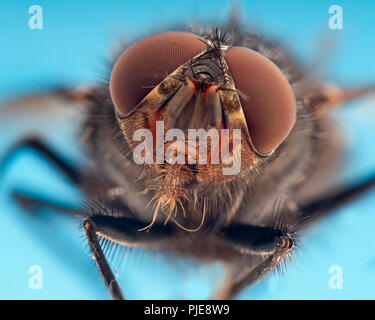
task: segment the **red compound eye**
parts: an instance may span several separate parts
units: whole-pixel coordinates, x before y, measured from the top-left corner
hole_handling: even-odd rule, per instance
[[[110,82],[110,91],[112,100],[118,112],[122,114],[126,114],[132,110],[145,96],[169,74],[196,55],[205,50],[206,46],[198,37],[192,34],[184,32],[166,32],[143,39],[126,50],[118,59],[112,71]]]
[[[288,136],[294,125],[296,117],[296,101],[291,87],[287,79],[277,66],[271,61],[255,51],[246,48],[238,47],[230,47],[226,53],[225,58],[236,87],[245,96],[240,98],[245,117],[249,128],[251,138],[256,150],[262,153],[269,153],[278,147],[285,139]]]

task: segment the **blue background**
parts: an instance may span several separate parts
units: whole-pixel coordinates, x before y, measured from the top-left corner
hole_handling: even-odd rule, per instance
[[[119,37],[131,40],[155,30],[171,28],[193,22],[227,22],[231,6],[231,1],[61,1],[5,1],[1,2],[0,32],[2,43],[0,54],[0,99],[2,106],[10,99],[59,85],[76,85],[97,81],[106,70],[105,61]],[[46,209],[37,217],[25,214],[9,197],[13,189],[29,190],[74,204],[80,203],[81,195],[54,168],[30,151],[25,151],[16,158],[0,181],[0,299],[107,299],[109,296],[90,257],[78,221]],[[240,19],[245,26],[252,27],[273,38],[283,41],[299,60],[309,66],[319,55],[328,56],[313,72],[325,81],[349,86],[375,84],[374,1],[363,1],[240,1]],[[375,231],[375,189],[356,201],[325,218],[307,231],[298,252],[283,274],[271,276],[241,293],[240,299],[375,299]],[[175,260],[147,250],[126,249],[123,256],[118,253],[116,258],[123,261],[116,271],[129,299],[208,298],[222,275],[222,267],[219,263],[205,264],[186,259]],[[367,175],[375,168],[375,96],[370,96],[346,105],[335,112],[347,150],[344,167],[340,176],[343,181],[351,181]],[[0,118],[0,157],[13,140],[29,129],[40,129],[62,154],[72,162],[81,159],[73,131],[66,131],[67,124],[58,119],[34,118],[25,115],[10,121]],[[344,14],[344,30],[330,30],[328,26],[328,7],[333,4],[342,5]],[[28,8],[35,3],[43,7],[44,30],[29,30],[28,25]],[[327,284],[331,275],[327,272],[331,265],[340,265],[343,271],[343,290],[331,290]],[[31,290],[27,284],[31,276],[28,272],[31,265],[41,265],[43,272],[43,290]],[[329,50],[327,43],[332,43],[333,50]]]

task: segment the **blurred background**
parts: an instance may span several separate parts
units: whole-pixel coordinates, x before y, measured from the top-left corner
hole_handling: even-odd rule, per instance
[[[73,87],[101,80],[106,70],[106,61],[120,38],[131,41],[156,30],[166,30],[197,23],[224,25],[229,19],[232,1],[91,1],[2,0],[1,5],[0,33],[3,40],[0,52],[0,109],[13,99],[63,86]],[[51,210],[42,210],[36,214],[28,214],[10,197],[13,190],[28,191],[76,205],[82,200],[81,194],[45,160],[29,149],[18,154],[0,175],[0,299],[110,299],[109,295],[88,252],[79,220]],[[293,53],[296,59],[323,81],[346,86],[375,84],[374,1],[356,1],[237,1],[241,25],[282,42]],[[297,254],[282,275],[269,276],[241,293],[239,299],[375,299],[375,189],[354,202],[334,212],[306,231]],[[142,249],[128,249],[116,253],[114,267],[128,299],[201,299],[209,297],[224,273],[220,263],[204,264],[188,259],[175,259]],[[347,151],[339,180],[349,182],[359,180],[375,170],[375,96],[370,96],[345,105],[334,112]],[[52,120],[47,111],[42,116],[30,112],[20,113],[11,121],[0,113],[0,159],[15,140],[30,131],[39,131],[69,162],[80,163],[83,159],[75,139],[77,132],[74,113],[70,118],[55,113]],[[328,26],[330,5],[340,5],[343,10],[343,30],[331,30]],[[29,29],[29,8],[33,5],[40,5],[43,11],[43,30]],[[342,289],[330,289],[331,266],[340,266],[343,276]],[[29,283],[35,271],[32,266],[40,266],[43,274],[42,289],[31,289]]]

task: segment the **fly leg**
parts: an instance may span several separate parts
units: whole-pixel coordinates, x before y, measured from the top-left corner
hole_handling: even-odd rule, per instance
[[[116,279],[111,269],[99,242],[98,237],[104,238],[120,245],[129,246],[139,246],[143,247],[156,248],[164,247],[169,244],[173,231],[170,227],[158,224],[155,224],[149,232],[138,232],[144,226],[144,222],[138,220],[131,217],[122,216],[117,217],[109,215],[104,207],[99,207],[94,205],[92,215],[82,223],[94,259],[101,275],[106,285],[110,291],[114,299],[119,300],[123,300],[123,295]],[[125,207],[121,212],[126,213]]]
[[[71,182],[77,185],[82,181],[82,176],[77,169],[73,167],[67,162],[63,159],[53,150],[42,141],[39,137],[31,135],[24,138],[15,143],[8,151],[5,156],[0,163],[0,174],[3,174],[6,169],[11,162],[14,157],[22,150],[26,148],[30,148],[46,158],[47,159],[71,180]]]
[[[69,215],[74,215],[78,216],[82,214],[82,209],[52,200],[43,199],[41,196],[23,192],[21,191],[13,191],[12,196],[16,201],[18,203],[29,212],[36,212],[40,209],[45,208],[49,208],[65,213]]]
[[[294,245],[294,240],[290,237],[281,237],[276,244],[274,253],[268,256],[263,262],[243,271],[240,275],[236,277],[232,274],[230,274],[225,283],[216,295],[215,298],[220,299],[233,299],[237,295],[245,288],[251,285],[262,278],[265,275],[279,265],[282,261],[288,254]]]
[[[292,235],[284,229],[279,229],[267,227],[262,227],[246,225],[238,225],[233,227],[231,231],[226,233],[226,240],[234,247],[246,256],[252,261],[256,260],[261,261],[250,267],[246,265],[236,269],[229,266],[227,276],[223,284],[214,297],[216,299],[232,299],[246,287],[251,285],[257,281],[280,264],[286,256],[290,255],[292,250],[295,246],[295,241]]]
[[[90,219],[86,219],[83,223],[84,228],[86,237],[88,241],[92,254],[94,260],[104,281],[110,292],[115,300],[122,300],[124,299],[117,281],[111,269],[100,245],[98,240],[97,235],[96,225],[94,221]]]
[[[299,207],[302,213],[302,219],[307,221],[307,222],[315,220],[321,216],[349,202],[354,200],[358,197],[363,194],[370,189],[375,187],[375,173],[367,178],[351,186],[344,188],[338,189],[323,197],[313,200],[308,203],[303,204]]]
[[[15,143],[8,151],[4,157],[0,162],[0,176],[3,174],[14,158],[17,154],[26,148],[32,149],[45,158],[69,179],[72,183],[83,191],[84,191],[83,181],[85,180],[82,173],[77,169],[72,166],[66,161],[60,157],[57,153],[48,146],[37,136],[26,136],[26,137]],[[38,209],[42,207],[49,207],[70,214],[79,214],[79,209],[66,204],[44,199],[38,195],[27,193],[20,191],[13,191],[12,195],[16,201],[26,208],[32,210]]]
[[[354,99],[360,98],[363,96],[375,93],[375,86],[371,86],[359,88],[344,88],[346,89],[339,88],[334,85],[326,85],[316,89],[316,91],[306,95],[308,96],[306,98],[308,104],[315,110],[322,110],[331,108]]]

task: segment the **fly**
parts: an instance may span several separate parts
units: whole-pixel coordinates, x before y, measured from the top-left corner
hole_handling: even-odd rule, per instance
[[[71,180],[87,197],[86,207],[69,210],[64,206],[46,202],[19,192],[14,194],[17,201],[49,206],[82,216],[82,226],[99,271],[114,299],[123,299],[124,295],[107,261],[103,248],[110,242],[123,246],[138,246],[167,250],[178,255],[221,261],[227,266],[227,278],[213,298],[230,299],[280,265],[292,254],[297,245],[298,236],[309,224],[374,186],[375,178],[371,177],[358,184],[334,190],[324,194],[315,192],[322,169],[327,160],[334,161],[329,145],[334,146],[334,132],[329,115],[330,107],[375,91],[373,87],[354,89],[336,89],[310,79],[282,47],[239,27],[235,18],[224,29],[214,29],[209,33],[173,31],[149,36],[124,49],[114,62],[109,80],[100,86],[82,91],[62,90],[49,95],[50,102],[60,99],[71,105],[79,105],[85,112],[81,138],[91,163],[87,168],[71,166],[40,138],[27,136],[11,149],[1,163],[3,169],[19,148],[31,147],[49,160]]]

